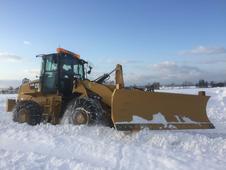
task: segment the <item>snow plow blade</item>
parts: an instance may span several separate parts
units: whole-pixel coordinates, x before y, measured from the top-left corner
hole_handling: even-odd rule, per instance
[[[141,90],[116,89],[112,96],[112,105],[111,109],[112,117],[113,122],[117,130],[121,130],[125,131],[130,130],[139,130],[145,128],[149,128],[153,130],[182,129],[210,129],[214,128],[213,124],[209,120],[206,113],[206,107],[209,97],[210,96],[205,96],[205,92],[199,92],[199,95],[176,94],[174,93],[150,92],[145,92]]]

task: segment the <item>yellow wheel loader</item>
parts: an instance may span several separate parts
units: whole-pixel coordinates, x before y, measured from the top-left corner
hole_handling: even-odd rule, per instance
[[[103,125],[114,127],[118,130],[139,130],[143,128],[149,128],[153,130],[176,129],[204,129],[215,128],[209,120],[206,113],[206,105],[209,98],[202,90],[198,95],[191,95],[156,92],[146,92],[140,89],[128,88],[124,86],[122,67],[119,63],[112,72],[104,75],[92,81],[86,78],[91,71],[91,67],[87,67],[88,63],[84,60],[80,59],[80,55],[71,52],[62,48],[58,48],[56,53],[37,56],[42,58],[42,66],[39,80],[24,82],[20,87],[17,100],[8,99],[7,111],[13,111],[13,121],[23,123],[25,122],[31,125],[35,125],[44,122],[49,122],[53,124],[57,124],[62,122],[77,125],[85,124],[90,125],[102,124]],[[115,85],[108,85],[104,83],[105,81],[115,71]]]

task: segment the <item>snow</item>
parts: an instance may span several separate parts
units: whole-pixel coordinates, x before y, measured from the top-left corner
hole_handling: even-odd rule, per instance
[[[165,118],[162,114],[163,113],[158,112],[160,113],[153,114],[153,118],[152,120],[148,120],[143,118],[139,116],[133,115],[132,120],[133,121],[127,122],[117,122],[117,124],[140,124],[138,123],[143,124],[151,124],[149,123],[156,124],[167,124],[167,122]]]
[[[211,89],[179,89],[161,90],[161,91],[185,93],[196,94],[201,90],[205,90],[211,97],[207,106],[207,113],[211,121],[216,127],[216,129],[202,130],[196,130],[152,131],[145,129],[139,132],[127,133],[117,131],[112,128],[97,126],[92,127],[82,126],[75,126],[68,124],[54,126],[49,124],[43,124],[36,126],[30,126],[26,124],[20,124],[16,123],[11,120],[12,113],[8,113],[4,112],[5,99],[17,97],[14,95],[0,95],[0,169],[23,169],[48,170],[57,169],[61,170],[76,169],[112,169],[117,170],[132,169],[173,169],[185,170],[189,169],[200,170],[209,169],[213,170],[220,169],[224,170],[226,166],[226,107],[226,88],[213,88]]]
[[[184,116],[183,118],[182,116],[183,123],[190,123],[188,124],[193,123],[194,123],[194,124],[198,122],[193,121],[189,118]]]

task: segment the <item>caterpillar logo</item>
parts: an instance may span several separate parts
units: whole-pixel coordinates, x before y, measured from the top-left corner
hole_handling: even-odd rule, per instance
[[[31,89],[38,89],[39,87],[39,83],[30,83],[29,85]]]

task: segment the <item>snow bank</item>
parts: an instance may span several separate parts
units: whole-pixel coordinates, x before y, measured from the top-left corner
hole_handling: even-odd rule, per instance
[[[59,169],[63,170],[72,169],[113,169],[117,170],[132,169],[173,169],[171,170],[179,169],[184,170],[189,169],[197,169],[201,170],[212,169],[220,169],[224,170],[226,166],[226,122],[226,112],[225,108],[226,102],[226,88],[220,88],[218,89],[206,89],[208,95],[212,96],[208,104],[208,115],[215,125],[217,129],[209,130],[166,131],[155,131],[143,130],[137,133],[127,133],[119,132],[111,128],[98,126],[93,127],[66,125],[59,125],[55,126],[48,124],[43,124],[33,127],[26,124],[13,123],[10,117],[12,113],[6,113],[0,110],[0,169]],[[177,90],[174,92],[193,93],[197,94],[198,89],[191,89],[187,90]],[[0,109],[3,109],[3,104],[7,96],[0,95]]]

